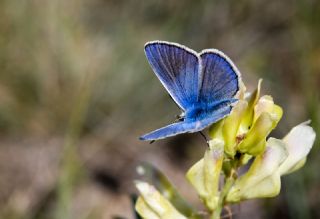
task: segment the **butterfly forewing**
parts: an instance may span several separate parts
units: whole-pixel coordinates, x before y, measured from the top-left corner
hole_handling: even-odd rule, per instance
[[[179,106],[181,108],[185,110],[192,104],[197,101],[199,89],[199,58],[196,53],[191,50],[177,44],[170,43],[158,41],[146,43],[145,50],[146,56],[152,68],[157,76],[160,80],[171,96]]]
[[[239,89],[239,75],[238,71],[229,58],[228,58],[221,52],[217,50],[206,50],[200,54],[202,65],[202,70],[201,75],[202,81],[200,89],[199,98],[200,101],[208,103],[221,100],[234,98]]]

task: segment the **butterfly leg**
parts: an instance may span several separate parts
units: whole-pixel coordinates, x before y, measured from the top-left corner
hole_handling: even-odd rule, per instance
[[[209,149],[209,141],[206,135],[201,131],[197,132],[204,138]]]

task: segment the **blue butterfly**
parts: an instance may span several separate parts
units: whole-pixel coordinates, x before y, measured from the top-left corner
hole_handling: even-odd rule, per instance
[[[184,133],[191,133],[200,131],[227,116],[231,111],[234,104],[237,100],[236,97],[239,90],[241,77],[240,73],[234,64],[225,54],[218,50],[214,49],[207,49],[198,53],[180,44],[162,41],[152,41],[145,44],[145,54],[154,72],[175,102],[183,111],[180,121],[169,125],[151,132],[140,137],[140,140],[156,140]]]

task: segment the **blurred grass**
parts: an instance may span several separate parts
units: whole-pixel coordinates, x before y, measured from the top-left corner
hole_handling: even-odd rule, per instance
[[[197,50],[212,47],[220,49],[230,56],[238,66],[249,89],[255,88],[258,78],[264,78],[263,92],[272,94],[286,112],[278,130],[274,135],[281,137],[294,125],[310,118],[318,134],[320,126],[319,109],[320,63],[320,2],[315,0],[258,1],[248,0],[239,2],[210,0],[192,1],[135,1],[95,0],[89,1],[73,0],[67,1],[57,0],[51,1],[30,0],[22,1],[2,0],[0,4],[0,84],[0,140],[3,154],[6,150],[6,142],[13,142],[23,148],[29,146],[22,139],[64,139],[56,147],[63,148],[59,153],[59,169],[53,189],[55,195],[41,213],[34,213],[35,198],[29,200],[30,204],[22,210],[18,203],[10,202],[16,191],[25,188],[26,182],[21,180],[7,196],[5,184],[0,184],[0,218],[32,218],[34,214],[45,218],[79,218],[74,209],[77,204],[76,198],[83,185],[91,180],[91,167],[79,147],[84,144],[86,152],[102,154],[116,153],[107,161],[96,155],[93,160],[111,171],[118,165],[125,169],[126,164],[138,159],[135,155],[147,153],[141,149],[143,144],[134,139],[142,133],[172,121],[179,111],[161,86],[148,65],[143,53],[143,46],[146,41],[158,39],[179,42]],[[282,194],[276,201],[267,201],[263,215],[267,218],[280,216],[284,218],[319,218],[320,193],[319,150],[318,138],[306,165],[300,172],[284,179]],[[87,218],[103,218],[103,210],[88,207]],[[186,153],[186,160],[194,158],[191,154],[198,153],[197,147],[185,147]],[[163,147],[182,142],[170,139],[161,143]],[[10,174],[8,168],[0,166],[1,174]],[[176,161],[177,152],[170,157]],[[183,169],[184,163],[178,168]]]

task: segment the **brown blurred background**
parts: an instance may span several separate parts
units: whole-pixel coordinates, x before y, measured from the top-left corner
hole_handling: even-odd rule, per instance
[[[282,137],[293,126],[308,119],[312,119],[312,125],[318,133],[320,125],[319,99],[320,73],[320,1],[314,0],[271,1],[263,0],[224,1],[212,0],[163,1],[159,0],[142,1],[126,0],[67,0],[1,0],[0,6],[0,219],[97,219],[118,216],[133,218],[129,195],[135,192],[132,181],[135,177],[135,166],[141,161],[149,161],[166,173],[187,199],[194,203],[199,203],[192,188],[184,179],[184,174],[189,167],[202,156],[206,145],[200,135],[183,135],[156,142],[152,145],[138,140],[139,135],[169,123],[179,111],[148,66],[143,50],[145,42],[158,39],[178,42],[199,51],[205,48],[218,48],[231,57],[239,68],[249,91],[254,89],[259,78],[264,78],[263,93],[273,95],[276,102],[284,108],[284,116],[273,136]],[[274,199],[245,202],[237,211],[235,218],[320,218],[320,200],[319,141],[317,141],[304,168],[292,175],[283,177],[281,195]]]

